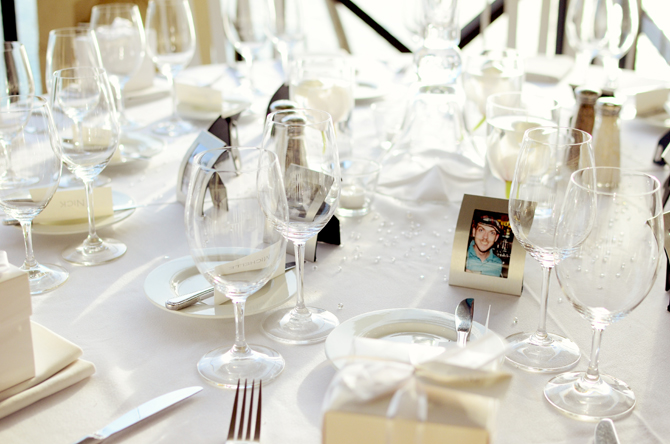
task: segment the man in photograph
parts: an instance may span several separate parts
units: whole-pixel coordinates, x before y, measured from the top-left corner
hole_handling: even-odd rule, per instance
[[[503,261],[493,253],[493,248],[498,241],[502,232],[502,228],[499,221],[487,215],[481,215],[472,226],[472,240],[468,248],[465,272],[477,273],[489,276],[502,277]]]

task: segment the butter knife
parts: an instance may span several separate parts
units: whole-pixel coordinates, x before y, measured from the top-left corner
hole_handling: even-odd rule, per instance
[[[467,298],[460,302],[456,308],[454,317],[457,336],[457,343],[459,347],[465,347],[472,327],[474,308],[474,298]]]
[[[180,310],[187,307],[210,298],[215,295],[213,287],[208,287],[202,290],[178,296],[168,299],[165,303],[166,308],[170,310]],[[285,264],[285,272],[295,268],[295,262],[289,262]]]
[[[597,425],[595,431],[595,444],[620,444],[612,419],[606,418],[600,421]]]
[[[172,405],[189,397],[202,390],[201,386],[193,386],[174,391],[155,398],[126,413],[103,428],[79,440],[74,444],[97,444],[108,438],[112,435],[153,415]]]

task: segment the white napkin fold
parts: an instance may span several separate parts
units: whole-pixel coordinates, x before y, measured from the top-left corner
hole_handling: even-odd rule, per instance
[[[32,322],[32,333],[36,372],[34,377],[0,392],[0,418],[7,416],[33,403],[72,385],[90,376],[95,372],[94,364],[78,358],[82,355],[82,349],[37,323]]]

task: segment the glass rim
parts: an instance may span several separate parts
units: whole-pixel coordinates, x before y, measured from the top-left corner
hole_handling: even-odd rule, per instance
[[[303,108],[294,108],[290,109],[279,110],[269,114],[266,119],[266,127],[270,125],[288,127],[292,126],[311,127],[325,124],[329,121],[332,121],[332,116],[327,112],[319,109]],[[275,121],[273,117],[284,114],[288,115],[300,113],[301,111],[311,115],[321,115],[319,120],[312,122],[305,122],[305,124],[291,123],[284,123],[280,121]]]
[[[579,129],[570,127],[552,126],[540,126],[526,130],[523,137],[524,141],[527,138],[538,144],[549,145],[574,146],[578,146],[587,143],[592,142],[592,137],[589,133]],[[532,137],[532,134],[539,131],[550,131],[558,133],[561,132],[569,132],[581,134],[586,136],[584,140],[580,142],[575,142],[555,143],[544,141],[538,140]]]
[[[590,192],[600,195],[608,196],[621,195],[622,193],[606,191],[601,191],[596,189],[592,189],[584,185],[575,178],[590,170],[595,172],[608,170],[613,171],[619,171],[620,175],[624,174],[630,176],[647,177],[654,185],[653,189],[644,192],[634,193],[624,193],[624,195],[631,196],[645,196],[657,193],[661,187],[660,181],[654,176],[644,172],[626,168],[601,166],[599,167],[590,167],[584,168],[574,171],[571,175],[570,182],[581,189]],[[661,213],[663,212],[663,208],[661,208]]]
[[[73,79],[85,77],[100,77],[107,73],[104,68],[93,66],[80,66],[78,67],[70,67],[61,69],[53,72],[52,77],[60,79]],[[82,70],[85,72],[81,75],[77,75],[73,74],[69,75],[71,71],[72,73],[79,71],[77,70]],[[92,72],[94,74],[86,73],[86,71]]]
[[[346,162],[362,162],[374,166],[374,168],[364,172],[356,173],[346,173],[346,177],[360,177],[372,175],[377,174],[381,171],[382,167],[381,163],[378,162],[373,159],[371,159],[360,157],[347,157],[349,158],[338,159],[342,170],[344,170],[342,164]],[[340,174],[344,177],[345,173]]]
[[[240,168],[232,167],[214,167],[203,165],[202,160],[205,156],[205,155],[217,152],[228,152],[232,153],[234,150],[249,151],[253,151],[261,153],[269,153],[272,160],[270,166],[279,162],[278,156],[273,152],[267,149],[253,146],[223,146],[219,148],[208,149],[195,155],[193,164],[199,169],[205,172],[234,173],[247,173],[262,170],[270,167],[262,167],[257,165],[244,167],[244,162]]]
[[[518,107],[506,105],[495,103],[492,99],[505,96],[527,96],[532,98],[535,100],[543,100],[553,102],[554,105],[552,106],[550,111],[560,109],[560,105],[557,100],[547,96],[534,94],[532,93],[517,91],[509,91],[505,92],[501,92],[490,95],[486,100],[486,106],[494,106],[497,108],[508,110],[525,110],[525,108]]]

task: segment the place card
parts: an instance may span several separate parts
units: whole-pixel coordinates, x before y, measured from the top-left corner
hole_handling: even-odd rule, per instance
[[[88,216],[85,189],[81,188],[82,189],[62,190],[56,192],[47,206],[34,220],[35,223],[48,224],[78,220],[86,220]],[[94,215],[96,218],[100,217],[111,216],[114,214],[112,192],[111,187],[102,187],[93,189],[94,203]],[[46,189],[32,189],[31,194],[32,200],[40,200],[46,191]]]
[[[466,287],[518,296],[521,295],[526,252],[522,245],[516,240],[510,225],[507,200],[466,194],[462,202],[454,237],[450,269],[449,285]],[[477,235],[479,230],[489,234],[488,240]]]
[[[221,112],[223,101],[222,91],[213,88],[180,83],[176,83],[175,88],[177,99],[179,103],[186,103],[203,110],[207,110],[217,112]]]

